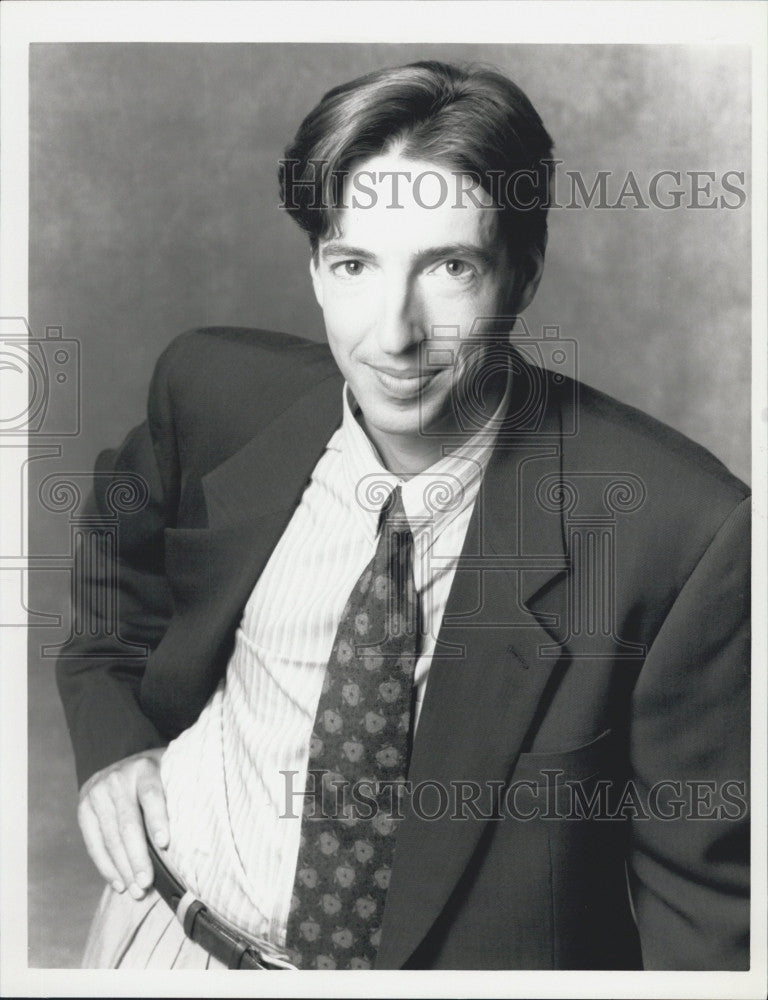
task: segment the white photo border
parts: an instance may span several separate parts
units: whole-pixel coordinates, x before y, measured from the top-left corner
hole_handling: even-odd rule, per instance
[[[747,45],[752,51],[753,146],[752,169],[752,396],[754,512],[753,545],[754,661],[752,734],[753,766],[752,804],[753,828],[752,969],[746,973],[580,972],[443,972],[313,973],[269,977],[268,992],[272,996],[553,997],[763,997],[766,992],[766,664],[768,657],[766,594],[768,439],[766,284],[766,124],[768,8],[764,3],[710,0],[706,2],[487,2],[483,0],[364,2],[165,2],[7,0],[0,8],[2,139],[0,146],[0,316],[27,316],[28,178],[28,65],[30,44],[50,42],[434,42],[585,43]],[[265,981],[207,971],[202,982],[198,973],[180,971],[149,973],[27,968],[26,643],[22,629],[2,628],[0,759],[2,763],[2,856],[0,912],[0,994],[7,996],[201,996],[215,996],[262,995],[267,989]],[[18,491],[6,488],[2,504],[19,504]],[[508,38],[501,38],[498,25],[512,23]]]

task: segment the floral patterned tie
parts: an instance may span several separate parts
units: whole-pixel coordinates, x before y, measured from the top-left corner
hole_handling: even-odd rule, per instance
[[[419,629],[418,603],[413,576],[413,539],[403,507],[399,485],[383,507],[376,552],[354,587],[341,616],[322,689],[310,743],[309,769],[302,820],[300,845],[285,947],[296,967],[322,969],[372,969],[379,945],[382,916],[392,865],[402,789],[407,773],[410,747],[413,680]]]

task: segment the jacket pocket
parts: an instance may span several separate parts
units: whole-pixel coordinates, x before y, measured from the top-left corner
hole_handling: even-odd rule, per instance
[[[594,739],[587,743],[570,750],[562,751],[524,753],[520,755],[512,775],[514,781],[529,781],[539,785],[550,783],[552,779],[546,772],[559,772],[557,781],[583,781],[605,770],[610,772],[612,764],[616,758],[616,748],[612,729],[607,729]]]

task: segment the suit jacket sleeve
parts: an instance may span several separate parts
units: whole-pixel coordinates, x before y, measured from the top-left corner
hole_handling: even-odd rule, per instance
[[[707,548],[675,600],[649,652],[633,695],[631,734],[631,767],[645,803],[655,784],[662,789],[654,808],[634,818],[630,877],[645,969],[745,969],[749,967],[749,827],[746,812],[746,784],[749,774],[749,627],[750,501],[748,496],[733,509]],[[684,815],[674,819],[678,788]]]
[[[116,487],[125,473],[143,480],[148,500],[139,510],[117,514],[117,553],[111,553],[103,533],[99,533],[98,553],[78,551],[75,566],[84,591],[82,607],[72,608],[76,623],[81,614],[90,627],[75,629],[74,638],[57,664],[57,680],[74,749],[78,780],[81,785],[94,772],[136,752],[161,745],[167,741],[141,709],[139,691],[148,653],[159,643],[170,618],[172,606],[164,570],[163,531],[173,520],[178,490],[178,467],[166,376],[176,341],[159,360],[150,388],[148,420],[129,433],[119,450],[102,452],[97,460],[94,487],[87,504],[88,516],[114,524],[115,515],[110,505],[110,488]],[[117,599],[117,636],[105,621],[112,599]],[[103,568],[106,560],[116,561],[111,584]],[[125,643],[138,644],[129,651]]]

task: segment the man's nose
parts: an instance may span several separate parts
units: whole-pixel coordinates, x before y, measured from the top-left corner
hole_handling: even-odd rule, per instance
[[[391,355],[402,354],[414,349],[425,337],[422,306],[420,302],[417,290],[411,282],[406,279],[395,279],[387,282],[384,294],[384,300],[381,304],[377,326],[377,338],[379,347],[383,353]]]

